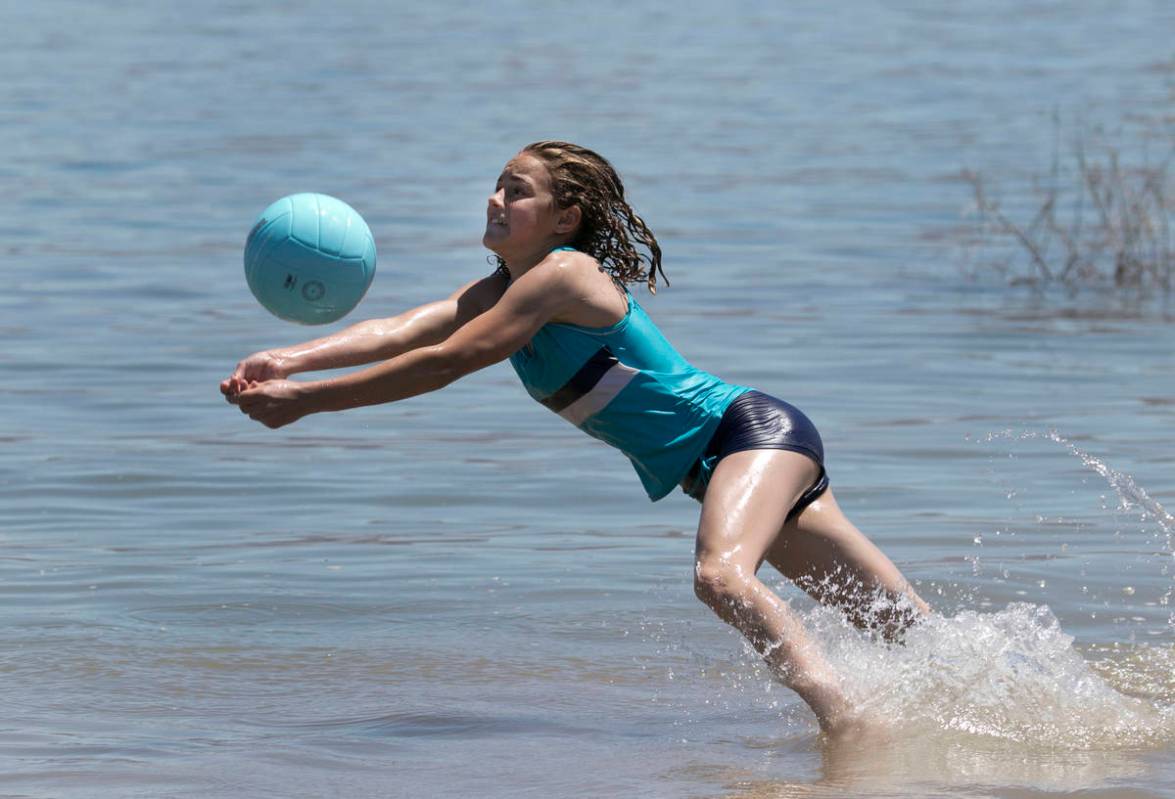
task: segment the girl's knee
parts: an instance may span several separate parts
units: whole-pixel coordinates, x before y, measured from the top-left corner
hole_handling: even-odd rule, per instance
[[[700,558],[695,563],[694,586],[695,594],[703,602],[714,609],[725,608],[743,599],[749,587],[748,579],[741,567],[729,561],[717,558]]]

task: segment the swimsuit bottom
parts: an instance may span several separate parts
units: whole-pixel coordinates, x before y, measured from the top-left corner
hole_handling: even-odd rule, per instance
[[[686,494],[701,502],[713,472],[720,460],[731,453],[748,450],[777,449],[794,451],[808,456],[820,466],[819,476],[790,510],[787,519],[791,520],[829,488],[829,481],[823,463],[824,455],[822,441],[813,423],[796,407],[775,397],[750,389],[734,400],[725,412],[702,457],[696,461],[680,486]]]

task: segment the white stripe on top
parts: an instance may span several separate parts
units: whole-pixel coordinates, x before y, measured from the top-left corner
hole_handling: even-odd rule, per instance
[[[604,408],[640,371],[618,362],[604,374],[590,391],[562,410],[559,415],[578,427],[591,416]]]

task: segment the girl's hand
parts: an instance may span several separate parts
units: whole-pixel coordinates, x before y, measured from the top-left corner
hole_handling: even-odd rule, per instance
[[[230,403],[235,403],[240,393],[260,383],[271,380],[281,380],[289,376],[291,372],[283,358],[272,351],[263,351],[249,356],[238,364],[232,375],[220,383],[220,389]]]
[[[270,428],[275,429],[292,423],[315,410],[310,401],[310,395],[304,384],[293,381],[279,379],[258,383],[252,383],[237,393],[233,400],[244,414]]]

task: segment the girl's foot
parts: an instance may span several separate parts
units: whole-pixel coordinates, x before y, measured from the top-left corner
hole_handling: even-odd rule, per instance
[[[813,711],[823,732],[831,735],[854,725],[856,715],[853,707],[836,680],[827,679],[810,678],[802,680],[789,680],[788,684],[809,706]]]

